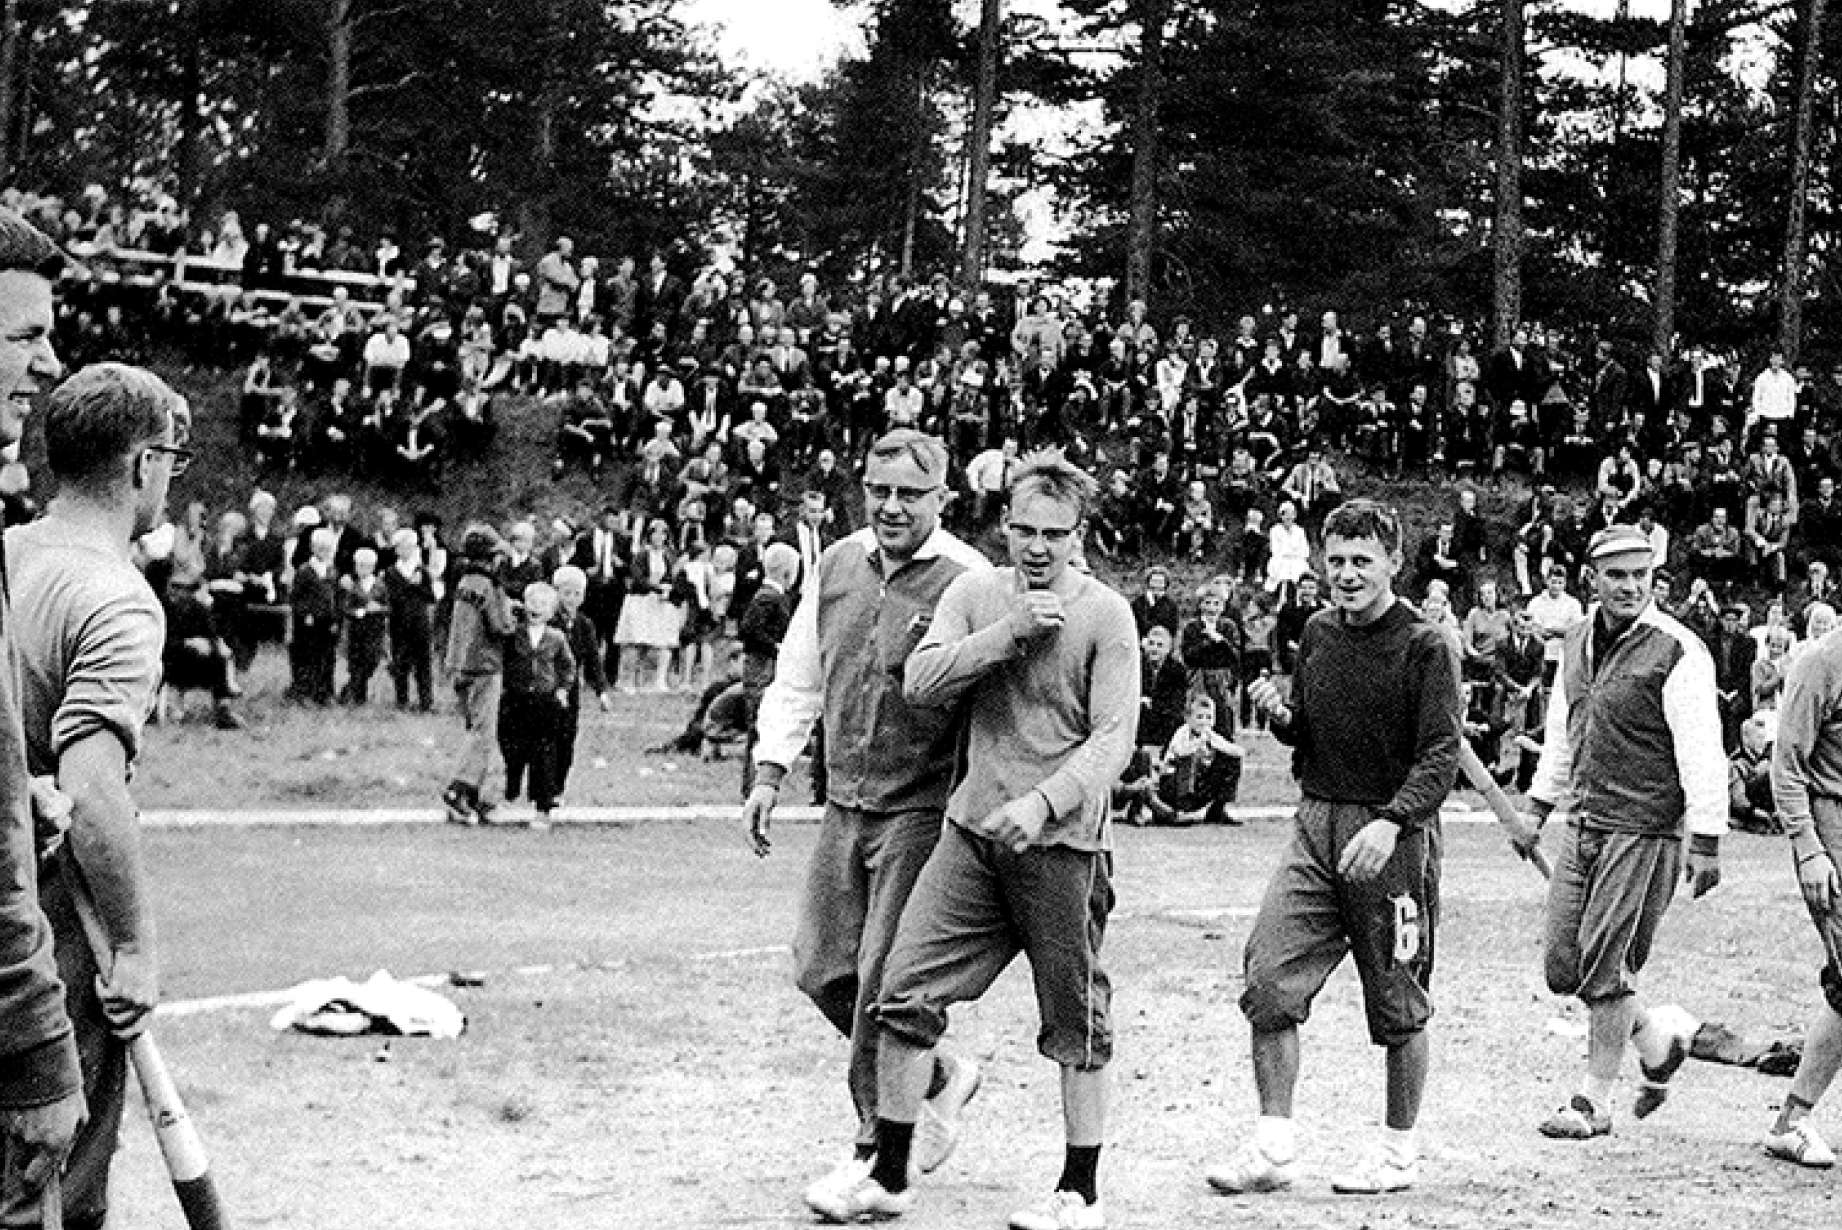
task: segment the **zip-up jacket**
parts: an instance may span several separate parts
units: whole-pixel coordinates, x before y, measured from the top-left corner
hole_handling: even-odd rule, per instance
[[[1566,810],[1588,829],[1646,834],[1680,839],[1686,826],[1688,834],[1718,838],[1728,831],[1727,782],[1713,661],[1696,634],[1651,604],[1609,647],[1602,662],[1593,661],[1593,631],[1599,617],[1597,606],[1565,636],[1556,687],[1549,704],[1543,750],[1529,797]]]

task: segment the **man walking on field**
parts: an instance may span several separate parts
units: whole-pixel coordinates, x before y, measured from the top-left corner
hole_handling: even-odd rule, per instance
[[[1096,1181],[1107,1116],[1107,1066],[1111,1056],[1110,984],[1098,957],[1111,904],[1110,789],[1131,756],[1141,678],[1135,620],[1125,598],[1070,567],[1093,495],[1093,479],[1057,456],[1026,462],[1012,478],[1004,527],[1013,567],[962,575],[944,594],[925,640],[907,663],[906,691],[915,704],[967,707],[969,724],[960,778],[947,805],[947,824],[917,883],[891,952],[875,1017],[881,1029],[875,1163],[869,1175],[819,1212],[835,1221],[898,1218],[914,1207],[909,1161],[928,1073],[951,1006],[982,996],[1020,951],[1029,958],[1041,1020],[1038,1049],[1060,1067],[1066,1147],[1063,1171],[1047,1199],[1010,1217],[1012,1230],[1102,1230],[1106,1220]]]
[[[1547,902],[1545,960],[1547,983],[1556,994],[1578,996],[1590,1013],[1586,1078],[1577,1092],[1539,1127],[1550,1138],[1584,1140],[1612,1132],[1610,1101],[1628,1043],[1636,1042],[1643,1081],[1632,1109],[1638,1119],[1653,1113],[1667,1097],[1669,1081],[1688,1054],[1689,1036],[1666,1016],[1640,1010],[1634,985],[1679,882],[1686,876],[1697,899],[1719,884],[1719,839],[1729,827],[1726,776],[1713,660],[1697,635],[1653,605],[1651,543],[1637,527],[1617,525],[1596,533],[1587,548],[1598,602],[1565,637],[1540,759],[1530,793],[1534,834],[1558,806],[1568,816]]]
[[[803,588],[758,710],[755,779],[742,813],[757,855],[768,855],[770,824],[784,778],[822,716],[829,789],[802,902],[793,950],[797,984],[850,1044],[849,1086],[859,1119],[853,1154],[807,1189],[807,1204],[822,1213],[868,1176],[876,1147],[878,1030],[867,1014],[882,985],[885,960],[916,878],[939,837],[961,725],[952,712],[909,704],[901,689],[902,667],[927,630],[940,595],[963,573],[990,569],[985,557],[938,526],[946,498],[947,454],[939,439],[900,429],[874,443],[864,473],[867,527],[827,548]],[[970,1060],[942,1057],[933,1066],[917,1163],[925,1171],[939,1166],[956,1143],[959,1111],[978,1089],[980,1071]]]
[[[1778,1116],[1763,1144],[1768,1155],[1809,1167],[1833,1167],[1837,1155],[1811,1122],[1810,1114],[1842,1068],[1842,889],[1837,869],[1842,863],[1842,629],[1824,635],[1792,667],[1779,708],[1778,731],[1771,772],[1777,808],[1791,843],[1800,890],[1823,945],[1825,961],[1819,980],[1824,997],[1807,1029],[1801,1061]]]
[[[1430,984],[1434,964],[1441,849],[1438,812],[1457,774],[1462,711],[1456,658],[1442,632],[1397,598],[1392,587],[1402,565],[1399,522],[1390,510],[1370,500],[1353,500],[1334,509],[1324,524],[1324,572],[1331,603],[1308,620],[1298,647],[1291,704],[1267,680],[1251,685],[1250,694],[1278,739],[1294,747],[1294,772],[1303,791],[1292,842],[1270,882],[1247,943],[1242,1010],[1252,1027],[1253,1068],[1261,1112],[1252,1136],[1227,1163],[1207,1172],[1211,1187],[1230,1194],[1284,1189],[1294,1182],[1297,1150],[1292,1108],[1300,1061],[1298,1031],[1329,975],[1351,954],[1361,979],[1370,1038],[1386,1052],[1386,1116],[1380,1148],[1332,1181],[1334,1191],[1372,1195],[1409,1189],[1418,1179],[1416,1124],[1429,1065]]]

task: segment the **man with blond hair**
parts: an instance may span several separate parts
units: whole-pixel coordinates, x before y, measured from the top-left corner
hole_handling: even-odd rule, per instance
[[[946,809],[946,823],[920,877],[892,947],[874,1017],[880,1030],[875,1159],[868,1175],[814,1210],[833,1222],[901,1217],[915,1205],[909,1166],[934,1055],[952,1005],[981,998],[1020,952],[1030,961],[1040,1018],[1038,1050],[1058,1066],[1066,1145],[1062,1172],[1047,1196],[1009,1218],[1012,1230],[1103,1230],[1105,1217],[1097,1170],[1106,1133],[1112,1048],[1111,987],[1099,955],[1112,903],[1110,789],[1131,758],[1141,684],[1135,619],[1125,598],[1072,566],[1095,492],[1092,478],[1057,455],[1027,461],[1013,476],[1004,526],[1011,567],[966,573],[947,588],[919,647],[906,662],[904,690],[911,703],[967,713],[959,776]]]

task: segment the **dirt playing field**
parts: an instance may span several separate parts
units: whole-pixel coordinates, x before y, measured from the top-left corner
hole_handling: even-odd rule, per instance
[[[161,1020],[158,1030],[215,1157],[221,1185],[240,1226],[481,1230],[493,1227],[775,1227],[806,1224],[798,1193],[847,1146],[852,1123],[842,1081],[843,1045],[789,984],[786,945],[812,827],[782,826],[771,858],[757,862],[733,825],[656,822],[596,830],[482,831],[438,827],[158,831],[149,836],[169,1000],[276,989],[313,976],[479,972],[484,987],[451,991],[472,1022],[460,1041],[325,1039],[269,1031],[269,1008],[230,1008]],[[1450,825],[1437,1000],[1436,1067],[1423,1124],[1424,1183],[1412,1196],[1333,1198],[1327,1175],[1374,1128],[1380,1105],[1378,1056],[1363,1041],[1353,976],[1340,972],[1307,1029],[1300,1106],[1306,1177],[1296,1194],[1235,1200],[1210,1194],[1200,1175],[1234,1147],[1253,1115],[1245,1027],[1235,1006],[1241,945],[1285,823],[1122,833],[1108,959],[1117,987],[1116,1114],[1102,1173],[1113,1226],[1762,1226],[1831,1224],[1842,1210],[1839,1180],[1764,1160],[1755,1144],[1787,1082],[1697,1062],[1684,1070],[1676,1099],[1645,1124],[1621,1114],[1616,1136],[1584,1146],[1543,1141],[1533,1125],[1578,1078],[1581,1016],[1544,993],[1538,972],[1539,881],[1488,825]],[[1763,838],[1730,841],[1724,887],[1704,903],[1678,902],[1647,980],[1658,996],[1752,1035],[1798,1030],[1815,998],[1815,952],[1783,847]],[[910,1224],[928,1230],[996,1225],[1055,1178],[1061,1150],[1054,1069],[1034,1053],[1035,1012],[1020,968],[983,1003],[956,1016],[955,1044],[984,1058],[988,1073],[958,1154],[925,1185]],[[147,1129],[135,1119],[119,1168],[121,1226],[179,1227]]]

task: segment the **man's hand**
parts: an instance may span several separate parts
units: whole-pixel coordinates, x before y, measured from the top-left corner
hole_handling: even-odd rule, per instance
[[[772,851],[769,835],[773,810],[777,802],[779,793],[777,787],[759,783],[752,788],[743,806],[742,815],[754,853],[759,857],[765,857]]]
[[[1842,901],[1842,884],[1833,860],[1825,853],[1816,853],[1801,861],[1797,868],[1800,889],[1807,905],[1814,915],[1825,916],[1833,912]]]
[[[1693,899],[1699,899],[1715,889],[1721,881],[1721,876],[1718,853],[1702,852],[1691,849],[1687,858],[1684,875],[1690,885]]]
[[[1277,686],[1268,679],[1260,678],[1247,685],[1248,696],[1258,710],[1274,724],[1282,726],[1289,725],[1293,715],[1281,698]]]
[[[1347,845],[1339,862],[1339,874],[1358,883],[1367,883],[1380,875],[1392,857],[1397,844],[1400,828],[1395,822],[1379,818],[1372,821],[1356,834]]]
[[[1020,640],[1032,640],[1052,635],[1065,625],[1065,612],[1060,597],[1048,590],[1025,590],[1016,593],[1010,617],[1014,636]]]
[[[28,1191],[39,1191],[56,1178],[71,1148],[75,1135],[87,1117],[87,1108],[81,1090],[77,1089],[58,1101],[35,1107],[0,1110],[0,1131],[4,1132],[9,1147],[18,1149],[22,1183]]]
[[[38,855],[42,861],[61,848],[70,825],[73,807],[71,798],[58,788],[55,777],[48,775],[30,777],[29,789],[35,828],[35,839]]]
[[[107,977],[98,976],[96,990],[114,1035],[127,1042],[143,1032],[159,999],[157,963],[153,957],[135,948],[119,948],[114,951],[111,969]]]
[[[1521,858],[1528,861],[1540,847],[1543,819],[1531,813],[1525,812],[1520,815],[1522,823],[1522,832],[1509,834],[1510,843]]]
[[[1049,818],[1049,805],[1041,794],[1033,791],[1008,803],[979,822],[978,829],[983,835],[1015,852],[1021,852],[1039,837]]]

